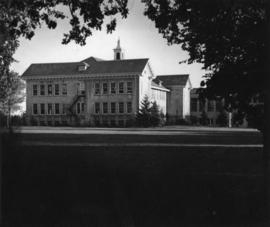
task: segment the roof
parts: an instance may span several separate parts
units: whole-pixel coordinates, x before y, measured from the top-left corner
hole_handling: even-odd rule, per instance
[[[153,81],[151,81],[151,86],[153,87],[169,90],[161,84],[158,84]]]
[[[159,75],[155,78],[155,82],[160,81],[162,81],[164,86],[167,87],[165,86],[177,85],[181,85],[185,86],[189,78],[189,75],[187,74],[179,74],[177,75]]]
[[[86,74],[100,74],[113,73],[111,74],[120,73],[141,73],[145,67],[148,61],[148,58],[142,59],[136,59],[118,60],[114,60],[108,61],[92,57],[90,57],[80,62],[75,62],[53,63],[45,63],[31,64],[23,74],[22,77],[31,76],[35,76],[58,75],[63,75]],[[82,71],[78,71],[78,67],[82,65],[85,61],[89,66],[86,70]]]

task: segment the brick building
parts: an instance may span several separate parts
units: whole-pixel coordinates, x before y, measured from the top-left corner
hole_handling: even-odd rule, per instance
[[[189,114],[189,100],[187,92],[191,87],[188,75],[179,75],[155,76],[148,59],[124,59],[124,55],[118,39],[117,47],[114,50],[114,60],[104,60],[94,57],[90,57],[79,62],[49,63],[31,64],[23,74],[22,77],[26,82],[26,112],[29,124],[34,125],[79,125],[96,126],[100,125],[109,126],[125,126],[134,118],[140,106],[142,100],[147,95],[151,101],[156,101],[163,113],[175,116],[179,118],[183,118]],[[175,85],[169,83],[170,78],[173,80],[185,81],[187,82]]]

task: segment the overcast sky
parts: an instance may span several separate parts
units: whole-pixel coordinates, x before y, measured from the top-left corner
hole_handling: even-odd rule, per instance
[[[198,87],[204,73],[201,69],[201,64],[179,64],[179,61],[187,59],[188,53],[183,51],[180,46],[175,45],[171,46],[167,46],[167,42],[158,32],[153,22],[143,15],[143,6],[140,1],[132,0],[129,3],[130,12],[127,19],[121,19],[117,21],[117,29],[111,34],[107,34],[105,30],[99,31],[94,31],[92,36],[88,38],[85,46],[81,46],[72,42],[66,46],[61,44],[64,32],[68,32],[70,27],[68,21],[61,21],[55,30],[49,30],[44,26],[37,30],[34,37],[30,41],[23,38],[20,41],[20,46],[15,54],[15,58],[19,62],[13,64],[12,68],[19,73],[22,74],[31,63],[59,62],[80,61],[88,57],[93,56],[108,60],[113,59],[113,50],[116,46],[118,37],[120,38],[121,46],[125,51],[125,58],[149,58],[153,70],[156,75],[165,74],[190,74],[191,81],[193,87]]]

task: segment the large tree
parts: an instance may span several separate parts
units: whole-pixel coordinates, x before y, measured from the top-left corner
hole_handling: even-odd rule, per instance
[[[145,4],[145,15],[154,22],[158,30],[167,40],[169,44],[178,44],[190,54],[186,62],[189,63],[197,62],[203,64],[203,68],[211,72],[205,76],[201,84],[206,89],[202,89],[201,96],[211,99],[218,96],[227,99],[227,106],[224,107],[231,111],[235,109],[239,112],[239,116],[245,116],[247,113],[256,115],[256,119],[261,119],[256,126],[264,132],[264,147],[265,195],[268,195],[265,201],[267,206],[266,213],[270,212],[270,180],[268,179],[270,175],[270,154],[268,151],[270,148],[270,127],[269,123],[270,113],[269,106],[270,100],[269,77],[269,65],[267,65],[269,49],[269,16],[266,15],[266,10],[269,6],[268,0],[155,0],[142,0]],[[251,99],[255,96],[264,100],[264,105],[258,105],[255,110],[250,104]]]
[[[167,39],[169,44],[177,44],[181,45],[182,49],[188,52],[189,56],[186,62],[191,63],[195,62],[202,63],[204,69],[210,72],[205,76],[201,85],[206,88],[202,90],[202,95],[211,98],[219,96],[229,100],[226,105],[241,111],[247,113],[250,107],[249,103],[252,97],[256,96],[263,96],[265,90],[266,92],[264,79],[266,75],[267,48],[266,44],[267,40],[266,0],[180,0],[176,1],[158,0],[143,0],[146,6],[145,13],[155,24],[160,33]]]
[[[10,127],[10,117],[12,113],[21,109],[21,108],[20,104],[24,101],[25,97],[25,84],[18,74],[12,71],[6,76],[8,77],[5,78],[1,77],[0,82],[0,86],[2,93],[1,97],[0,98],[0,112],[7,116],[7,127]]]

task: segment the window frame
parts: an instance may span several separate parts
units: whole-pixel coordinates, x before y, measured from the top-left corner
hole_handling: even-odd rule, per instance
[[[48,84],[47,87],[47,92],[48,96],[52,96],[53,94],[53,85],[52,84]],[[51,88],[50,90],[48,89]]]
[[[33,108],[32,106],[33,110],[32,108],[32,114],[34,115],[38,115],[38,104],[37,103],[33,103]],[[35,107],[36,107],[36,108],[35,109]],[[36,111],[35,112],[35,110],[36,110]]]
[[[33,84],[32,87],[32,92],[33,96],[38,96],[38,85],[37,84]],[[35,88],[36,88],[36,89],[35,90]]]
[[[133,92],[133,85],[132,81],[128,81],[127,84],[127,92],[128,94],[132,94]]]
[[[95,114],[100,114],[100,103],[99,102],[95,102]],[[98,107],[99,108],[97,108],[97,107]],[[97,110],[98,109],[98,112]]]
[[[45,115],[46,113],[45,104],[44,103],[40,103],[40,113],[41,115]],[[42,111],[43,110],[45,111]]]
[[[124,82],[119,82],[118,87],[118,93],[120,94],[124,94]],[[123,87],[120,86],[121,84],[122,86]],[[122,88],[122,89],[121,90],[121,88]]]
[[[81,103],[79,101],[76,105],[76,112],[77,114],[81,114]]]
[[[51,103],[47,103],[47,114],[49,115],[53,115],[53,104]],[[50,108],[48,107],[51,107],[51,111],[50,113]]]
[[[110,105],[110,113],[114,113],[112,114],[116,113],[116,102],[111,102]],[[114,108],[111,107],[114,106]],[[115,109],[114,110],[114,111],[111,110]]]
[[[40,84],[40,96],[45,96],[45,84]]]
[[[116,83],[115,82],[111,82],[110,85],[110,94],[116,94]],[[113,88],[112,84],[113,85],[114,83],[114,89],[111,88]],[[113,91],[113,92],[112,93],[112,91]]]
[[[94,94],[96,95],[100,95],[100,83],[99,82],[95,82],[94,87]],[[98,86],[97,87],[97,85],[98,85]]]
[[[62,95],[65,95],[66,97],[67,93],[67,85],[68,84],[64,83],[62,85]]]
[[[108,114],[108,102],[103,102],[102,107],[103,112],[102,110],[103,114]],[[106,110],[106,111],[103,110],[107,109]],[[105,107],[107,108],[104,108]]]
[[[59,115],[60,113],[60,104],[58,103],[56,103],[54,104],[55,114]],[[58,111],[57,112],[57,110],[58,110]]]
[[[127,102],[127,113],[132,113],[132,102]]]
[[[59,96],[60,94],[60,88],[59,84],[54,84],[54,94],[55,96]]]
[[[102,83],[102,94],[108,94],[108,84],[109,83],[106,82]],[[104,87],[104,85],[105,85],[105,86]],[[106,89],[105,90],[105,88],[106,88]]]
[[[124,102],[119,102],[118,105],[118,110],[120,111],[117,111],[121,114],[125,113],[124,106]],[[122,108],[123,109],[120,108],[121,106]],[[121,110],[122,110],[122,111],[121,112]]]

